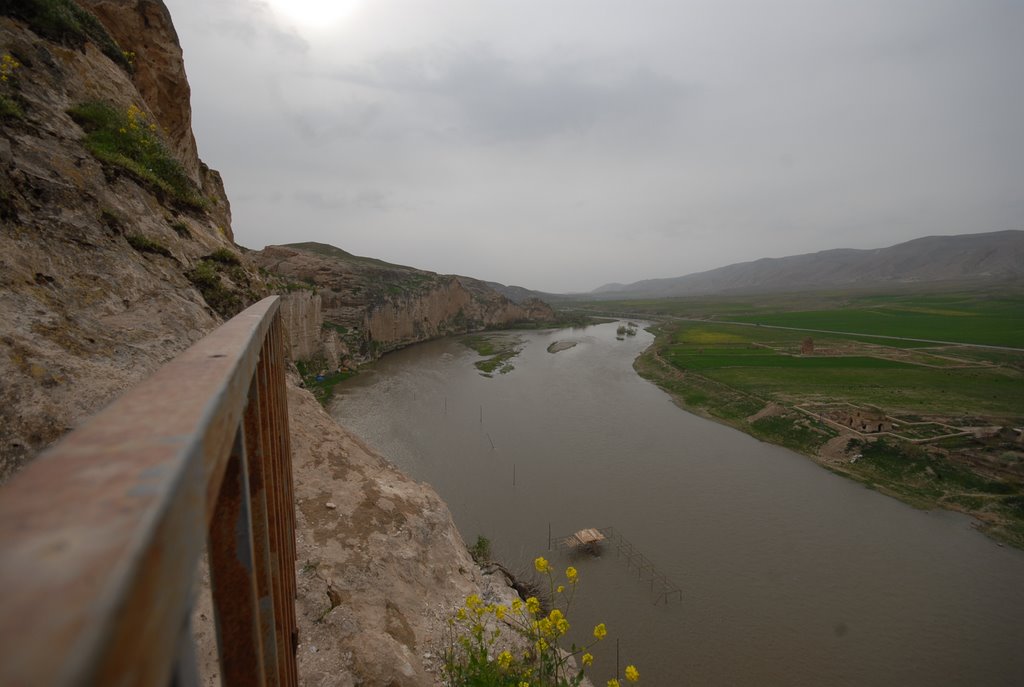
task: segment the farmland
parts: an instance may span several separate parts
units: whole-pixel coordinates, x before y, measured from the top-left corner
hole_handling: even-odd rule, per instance
[[[1024,298],[1009,293],[834,296],[828,294],[749,299],[679,299],[587,305],[595,310],[657,317],[656,341],[634,364],[639,373],[670,392],[683,408],[808,455],[827,468],[920,507],[945,507],[971,513],[991,535],[1024,547],[1024,448],[1018,431],[1024,424],[1024,352],[884,338],[901,337],[1008,347],[1024,347]],[[849,419],[855,414],[869,414],[884,431],[857,431]]]

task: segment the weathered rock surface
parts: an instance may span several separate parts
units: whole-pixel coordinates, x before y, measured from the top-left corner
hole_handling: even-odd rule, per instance
[[[439,274],[352,255],[335,247],[315,242],[282,246],[269,246],[253,255],[257,264],[282,277],[312,285],[321,297],[324,321],[345,330],[344,339],[354,354],[367,360],[410,344],[441,336],[524,322],[552,321],[556,317],[550,306],[536,299],[515,303],[495,291],[484,282],[466,277]]]
[[[320,295],[308,290],[301,290],[283,295],[281,310],[285,328],[289,359],[295,361],[315,361],[326,369],[334,370],[349,362],[349,349],[340,339],[338,330],[324,326]]]
[[[134,105],[155,118],[127,72],[88,42],[80,50],[44,40],[19,21],[0,16],[0,47],[23,65],[4,87],[20,102],[25,117],[0,120],[0,323],[0,479],[105,403],[215,326],[219,319],[185,275],[199,260],[219,248],[235,250],[222,221],[228,204],[221,191],[208,205],[224,211],[181,210],[118,168],[103,165],[83,147],[84,133],[66,111],[86,101],[106,101],[121,109]],[[179,54],[177,80],[184,82],[176,36],[169,21],[138,30],[141,43]],[[166,254],[138,251],[128,243],[140,238],[162,247]],[[240,265],[238,274],[246,283],[259,280],[255,270]],[[175,72],[169,65],[162,79],[173,79]],[[139,59],[138,73],[147,71]]]

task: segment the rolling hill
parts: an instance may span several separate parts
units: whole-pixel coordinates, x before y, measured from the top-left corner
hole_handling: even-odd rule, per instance
[[[925,237],[881,249],[837,249],[780,258],[765,258],[674,278],[653,279],[627,284],[607,284],[587,294],[584,298],[597,299],[653,298],[733,293],[798,291],[808,289],[853,288],[893,285],[928,284],[973,284],[1024,280],[1024,231],[1009,230],[989,233]]]

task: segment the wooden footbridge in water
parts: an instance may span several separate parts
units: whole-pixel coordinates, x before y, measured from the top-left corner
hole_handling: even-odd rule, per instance
[[[606,545],[615,549],[617,558],[623,558],[631,570],[635,564],[639,578],[643,581],[649,582],[655,605],[663,602],[667,605],[672,600],[682,601],[682,590],[664,574],[656,569],[653,563],[628,540],[610,526],[603,528],[591,528],[580,530],[570,535],[552,538],[549,531],[549,550],[553,548],[560,550],[572,549],[589,552],[596,555]]]

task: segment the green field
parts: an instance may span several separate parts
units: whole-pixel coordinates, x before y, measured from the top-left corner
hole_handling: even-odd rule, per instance
[[[766,441],[784,445],[814,458],[830,469],[920,507],[947,507],[977,516],[992,535],[1024,548],[1024,449],[1019,442],[968,436],[915,444],[890,434],[876,444],[872,435],[860,436],[804,410],[809,407],[876,407],[905,429],[905,438],[923,440],[942,435],[945,427],[1024,427],[1024,351],[973,348],[972,343],[1024,348],[1024,298],[986,294],[940,295],[847,297],[843,302],[833,295],[786,297],[773,304],[771,297],[745,301],[717,299],[699,304],[695,299],[636,302],[618,312],[668,315],[655,330],[657,340],[634,364],[639,373],[665,389],[687,410],[718,419]],[[852,335],[812,333],[807,328],[962,342],[969,345],[938,345]],[[926,426],[908,424],[924,420],[934,422]],[[804,344],[813,344],[807,355],[801,353]],[[767,325],[804,328],[780,330]],[[722,320],[762,324],[730,324]]]
[[[1024,348],[1024,301],[998,299],[984,300],[941,299],[934,297],[929,299],[917,298],[909,302],[899,301],[869,305],[863,302],[854,307],[830,310],[816,310],[759,315],[738,315],[735,320],[757,324],[936,340]]]
[[[574,307],[588,311],[703,319],[892,337],[900,337],[1024,348],[1024,293],[1018,288],[998,290],[938,294],[928,293],[881,294],[844,294],[834,293],[769,295],[757,297],[715,297],[573,303]],[[889,345],[910,347],[928,344],[885,342]],[[863,341],[878,341],[865,336]]]

